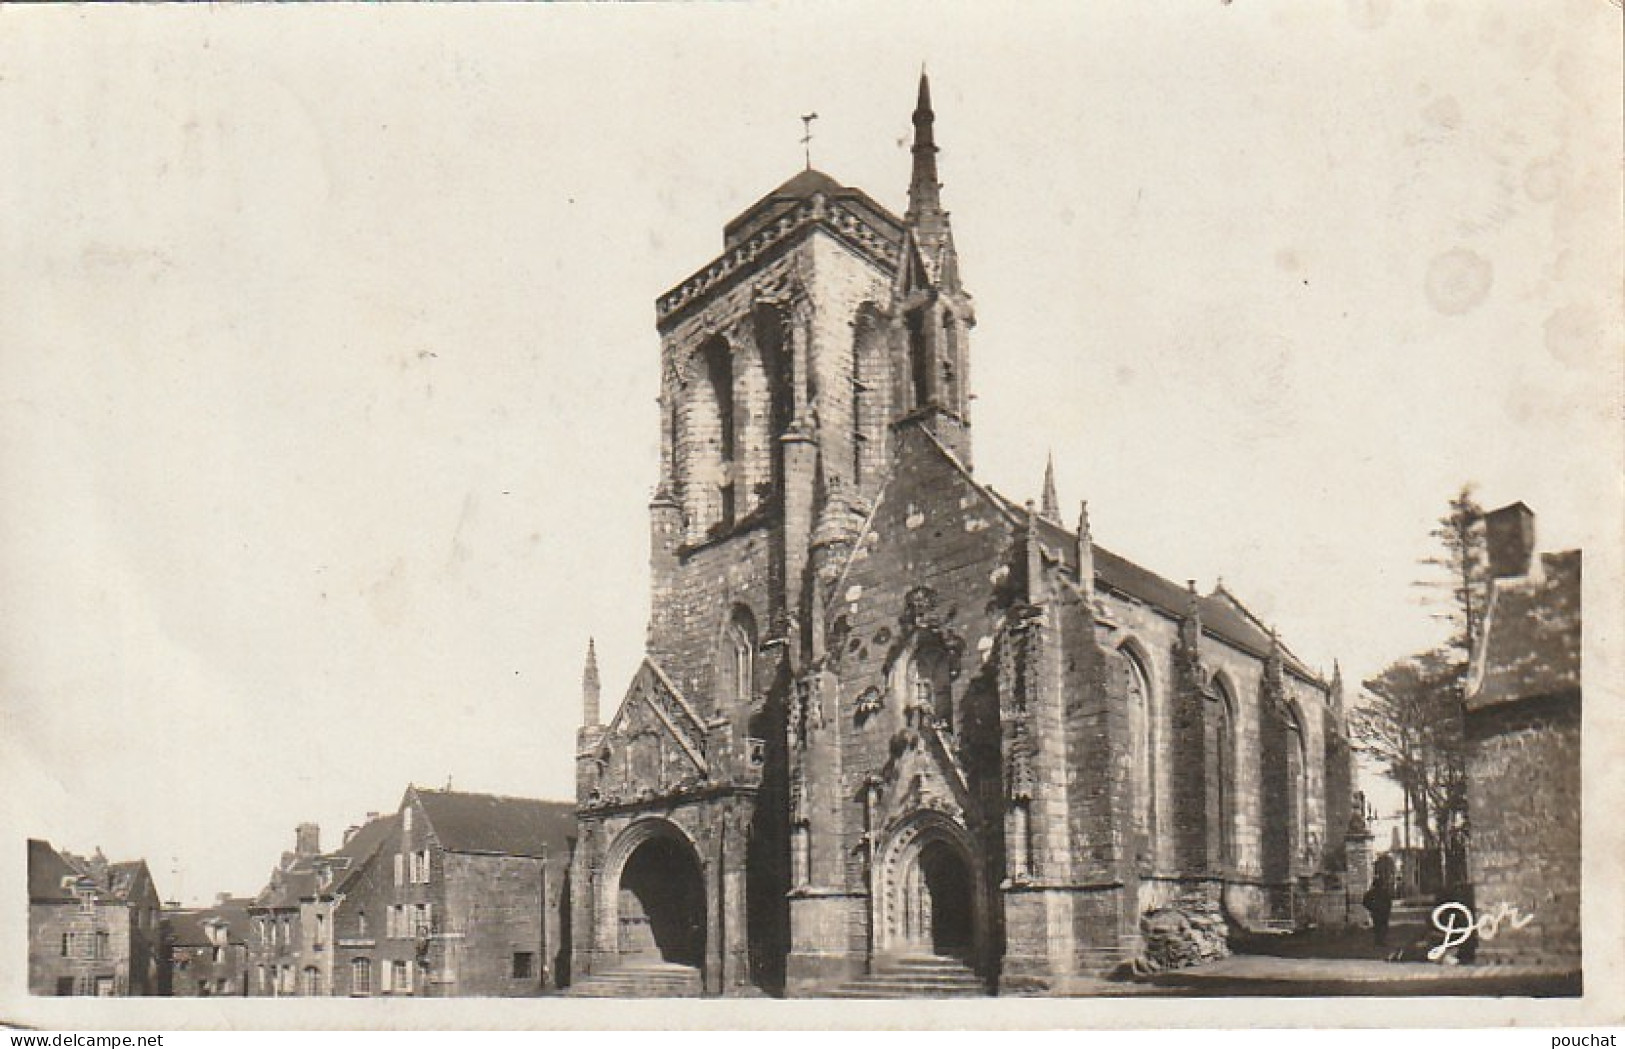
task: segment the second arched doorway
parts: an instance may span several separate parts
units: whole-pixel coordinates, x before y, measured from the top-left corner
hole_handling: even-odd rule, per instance
[[[882,956],[929,955],[958,959],[978,969],[985,941],[986,911],[972,845],[963,828],[934,812],[911,819],[890,836],[879,857],[880,888],[878,903],[876,949]]]

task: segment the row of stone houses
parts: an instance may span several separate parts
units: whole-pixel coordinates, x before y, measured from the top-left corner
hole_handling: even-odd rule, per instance
[[[36,995],[142,996],[163,993],[166,989],[161,945],[160,899],[145,860],[110,862],[98,851],[83,858],[38,839],[27,840],[29,907],[29,990]]]
[[[568,867],[574,836],[574,807],[571,803],[409,787],[395,813],[372,813],[363,824],[348,829],[338,849],[323,852],[316,824],[299,825],[293,851],[283,854],[264,889],[246,906],[242,917],[243,993],[255,996],[522,996],[540,993],[568,978]]]

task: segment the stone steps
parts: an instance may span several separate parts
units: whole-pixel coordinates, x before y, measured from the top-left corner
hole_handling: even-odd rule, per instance
[[[589,974],[572,983],[565,993],[572,997],[631,998],[677,998],[700,997],[703,992],[700,970],[694,967],[662,962],[629,963],[608,971]]]
[[[906,999],[911,998],[984,997],[989,993],[984,982],[959,959],[931,956],[895,958],[881,963],[875,972],[848,982],[826,993],[825,997],[848,999]]]

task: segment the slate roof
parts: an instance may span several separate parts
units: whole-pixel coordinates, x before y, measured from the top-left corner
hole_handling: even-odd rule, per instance
[[[38,839],[28,839],[27,847],[29,902],[72,902],[75,898],[71,892],[63,887],[63,880],[79,877],[81,873],[68,863],[57,850],[46,841]]]
[[[829,175],[816,169],[808,168],[798,172],[740,213],[724,227],[724,242],[729,248],[743,240],[801,202],[819,193],[853,207],[895,239],[901,239],[902,223],[889,210],[875,201],[860,189],[844,185]]]
[[[450,852],[480,854],[562,858],[568,855],[568,843],[575,835],[574,803],[417,788],[415,793],[441,847]]]
[[[328,891],[333,892],[343,892],[354,878],[358,877],[367,860],[394,835],[400,821],[399,813],[395,812],[369,821],[357,829],[356,833],[335,852],[324,858],[330,862],[335,870],[334,880]]]
[[[128,902],[134,897],[156,893],[148,867],[143,860],[108,863],[101,860],[99,851],[92,860],[56,849],[47,842],[39,839],[28,839],[28,877],[31,902],[67,902],[77,900],[71,890],[63,887],[63,878],[87,879],[95,885],[97,898]]]
[[[249,907],[254,901],[242,898],[229,898],[211,907],[179,909],[166,912],[165,917],[169,926],[169,941],[173,946],[188,947],[203,947],[212,945],[205,928],[210,924],[219,920],[226,924],[228,943],[246,943],[248,939],[249,921]]]
[[[152,886],[152,878],[144,860],[110,863],[107,868],[108,887],[117,898],[127,901],[136,896],[141,895]]]
[[[1171,581],[1102,546],[1092,542],[1097,584],[1156,608],[1176,619],[1185,617],[1190,607],[1190,588]],[[1230,592],[1220,585],[1210,594],[1197,596],[1197,609],[1205,632],[1261,660],[1269,656],[1272,641],[1267,627]],[[1075,573],[1076,569],[1076,532],[1041,516],[1037,516],[1040,538],[1047,551]],[[1312,684],[1324,686],[1322,679],[1281,642],[1283,667]],[[1005,510],[1014,522],[1024,520],[1026,511],[1001,493],[973,481]],[[969,477],[969,472],[933,438],[931,443],[949,457]]]
[[[1581,685],[1581,552],[1577,550],[1540,556],[1540,572],[1524,578],[1496,580],[1486,619],[1483,644],[1475,664],[1474,679],[1466,701],[1469,712],[1528,699],[1551,698],[1579,692]]]
[[[315,895],[319,887],[318,873],[310,865],[310,858],[299,858],[293,866],[275,871],[268,885],[255,897],[254,906],[263,909],[284,909],[297,908],[302,898]]]

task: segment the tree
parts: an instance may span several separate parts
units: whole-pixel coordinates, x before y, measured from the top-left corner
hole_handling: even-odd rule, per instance
[[[1359,750],[1375,759],[1385,774],[1399,785],[1422,833],[1424,849],[1433,854],[1449,842],[1464,816],[1462,778],[1465,766],[1454,668],[1448,650],[1438,649],[1398,660],[1364,683],[1364,701],[1351,714],[1351,734]]]
[[[1464,706],[1471,658],[1481,636],[1488,591],[1488,576],[1481,508],[1474,498],[1471,485],[1462,486],[1430,534],[1440,545],[1439,553],[1421,561],[1442,576],[1416,582],[1441,597],[1446,610],[1439,615],[1450,623],[1450,635],[1441,647],[1399,660],[1365,683],[1364,703],[1351,715],[1351,732],[1357,748],[1374,759],[1401,788],[1429,853],[1439,858],[1438,878],[1444,886],[1463,879],[1465,870],[1464,842],[1468,831]]]
[[[1440,543],[1440,553],[1422,560],[1421,564],[1436,570],[1443,577],[1418,580],[1415,585],[1431,591],[1435,603],[1442,603],[1446,609],[1438,615],[1451,624],[1451,634],[1446,644],[1464,681],[1471,658],[1481,636],[1488,595],[1488,560],[1483,528],[1483,510],[1474,497],[1472,484],[1463,486],[1449,504],[1449,511],[1438,520],[1429,535]]]

